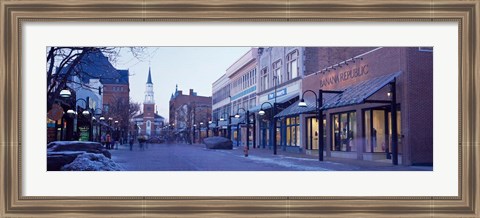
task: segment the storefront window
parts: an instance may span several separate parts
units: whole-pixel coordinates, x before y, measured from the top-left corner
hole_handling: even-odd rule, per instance
[[[345,113],[336,114],[332,115],[332,142],[331,151],[356,151],[356,147],[354,137],[356,134],[356,120],[355,115],[356,117],[356,112],[349,112]]]
[[[285,127],[281,124],[284,122],[282,122],[283,120],[278,119],[277,122],[275,134],[277,145],[284,145],[284,141],[282,141],[282,136],[281,138],[282,134],[281,134],[282,132],[282,127]]]
[[[286,134],[286,142],[285,142],[287,146],[299,146],[300,144],[299,122],[299,118],[298,116],[296,117],[290,117],[286,118],[286,124],[285,128]]]

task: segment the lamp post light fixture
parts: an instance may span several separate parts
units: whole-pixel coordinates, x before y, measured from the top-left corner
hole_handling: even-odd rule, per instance
[[[64,89],[60,91],[60,96],[63,98],[68,98],[72,95],[71,94],[70,90],[66,89]]]
[[[225,117],[229,117],[226,119],[228,119],[227,126],[227,132],[226,134],[228,139],[231,139],[231,118],[235,116],[232,116],[228,114],[229,113],[224,112],[220,118],[220,121],[225,121]],[[225,115],[227,116],[224,116]]]
[[[269,104],[271,106],[272,110],[271,118],[270,123],[271,130],[270,133],[270,138],[272,138],[273,150],[274,153],[272,154],[276,155],[277,154],[276,129],[276,122],[274,117],[275,113],[274,114],[275,110],[276,104],[275,102],[273,105],[269,102],[265,102],[261,104],[260,111],[258,112],[260,116],[266,115],[265,114],[265,110],[264,112],[263,107],[265,104]]]
[[[323,161],[324,144],[323,141],[323,131],[324,133],[323,126],[323,115],[319,105],[321,105],[321,100],[320,100],[315,92],[311,90],[307,90],[302,93],[301,100],[298,104],[299,107],[307,107],[307,105],[305,101],[304,100],[304,95],[308,92],[312,92],[315,96],[315,109],[317,113],[317,117],[318,133],[318,140],[319,157],[319,161]]]
[[[97,108],[93,111],[93,115],[97,115],[99,116],[98,120],[99,120],[97,123],[98,134],[99,138],[98,136],[98,141],[102,142],[101,141],[102,133],[102,124],[100,122],[105,120],[105,119],[102,114],[103,114],[103,110],[99,108]],[[98,111],[100,112],[97,112]]]
[[[192,142],[195,143],[196,137],[196,126],[198,125],[194,124],[193,125],[193,132],[192,136],[193,138]]]
[[[244,124],[246,125],[246,146],[247,152],[249,149],[249,143],[250,131],[249,127],[250,123],[249,115],[249,111],[244,109],[245,108],[238,108],[235,116],[236,118],[240,118],[239,110],[243,110],[245,116],[245,120]],[[239,137],[240,133],[238,126],[237,129],[237,138]],[[237,145],[238,147],[238,144]]]
[[[71,115],[75,115],[76,113],[77,112],[72,109],[68,109],[70,110],[67,110],[67,114]]]

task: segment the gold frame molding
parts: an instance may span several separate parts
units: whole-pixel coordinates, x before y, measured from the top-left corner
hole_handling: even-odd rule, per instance
[[[479,71],[480,55],[479,24],[480,4],[479,0],[399,0],[389,1],[367,0],[348,0],[339,2],[334,0],[283,0],[206,0],[202,1],[188,0],[145,0],[141,1],[127,0],[109,1],[105,0],[61,1],[49,0],[0,0],[0,100],[2,107],[0,111],[0,187],[0,217],[57,217],[85,216],[106,217],[117,216],[140,217],[170,217],[174,216],[203,217],[212,216],[219,217],[315,217],[320,216],[343,217],[349,216],[356,217],[372,216],[377,217],[395,216],[422,217],[480,217],[479,166],[480,125],[479,93],[480,81]],[[197,22],[226,21],[326,22],[354,22],[359,20],[381,22],[414,22],[425,21],[430,22],[453,21],[459,24],[459,137],[459,196],[445,197],[426,196],[422,197],[240,197],[97,197],[30,197],[21,195],[21,108],[22,89],[21,78],[21,26],[24,21],[82,21],[86,22],[177,21]]]

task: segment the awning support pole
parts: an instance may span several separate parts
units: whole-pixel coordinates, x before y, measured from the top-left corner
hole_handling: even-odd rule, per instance
[[[318,111],[317,118],[318,130],[318,134],[319,154],[319,161],[323,161],[324,159],[324,154],[323,156],[324,151],[324,147],[323,134],[324,131],[323,126],[323,113],[321,108],[323,107],[323,90],[321,89],[319,91],[318,98],[318,102],[317,111]]]
[[[252,130],[253,138],[253,148],[256,148],[256,117],[255,113],[251,114],[253,115],[253,132]]]
[[[390,84],[390,90],[392,94],[391,107],[391,111],[392,131],[392,157],[393,155],[392,161],[393,165],[398,165],[398,140],[397,119],[397,113],[396,92],[396,79],[394,79]]]

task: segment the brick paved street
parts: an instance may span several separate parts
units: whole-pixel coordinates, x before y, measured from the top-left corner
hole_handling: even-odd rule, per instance
[[[272,155],[273,151],[268,149],[249,149],[249,157],[244,157],[243,151],[243,147],[236,147],[232,150],[214,150],[206,149],[203,144],[197,144],[193,145],[185,144],[151,144],[142,151],[136,143],[132,152],[129,150],[128,145],[121,145],[119,150],[110,150],[112,154],[112,160],[119,164],[127,171],[331,171],[363,171],[380,170],[387,171],[410,170],[432,170],[432,167],[416,167],[394,166],[390,163],[382,162],[365,161],[337,158],[330,158],[326,157],[324,162],[319,162],[316,156],[282,152],[280,148],[277,155]]]

